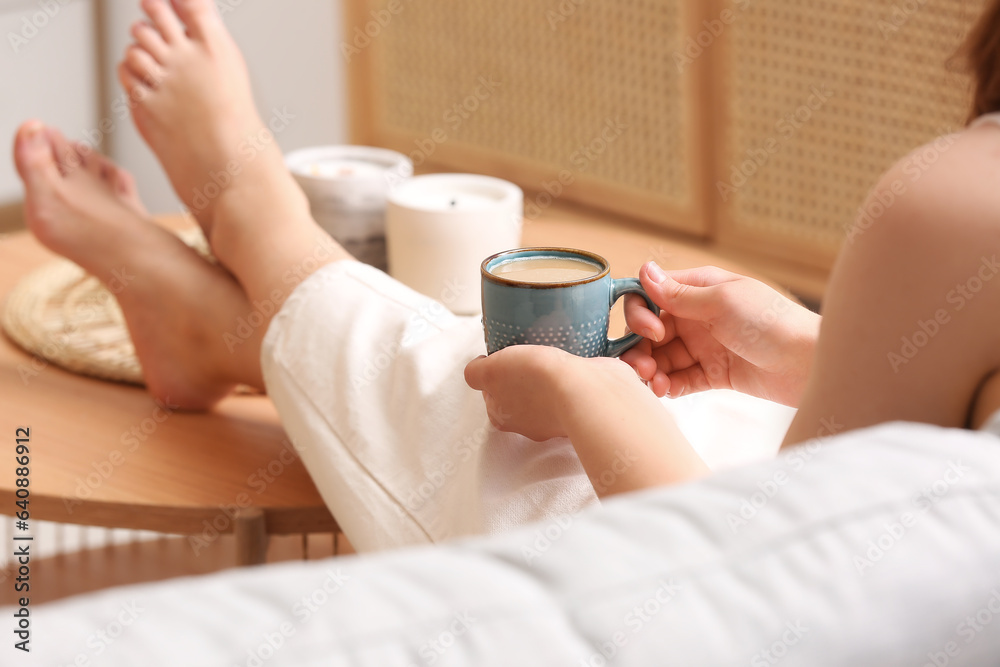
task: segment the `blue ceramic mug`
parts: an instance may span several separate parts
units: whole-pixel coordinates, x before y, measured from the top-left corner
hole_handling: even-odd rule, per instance
[[[555,346],[580,357],[617,357],[638,343],[643,338],[636,334],[629,334],[616,340],[608,340],[610,312],[615,302],[625,294],[636,293],[643,297],[654,313],[660,312],[645,292],[637,278],[611,279],[608,261],[592,252],[562,248],[530,248],[501,252],[486,259],[481,265],[483,317],[487,348],[489,355],[511,345],[538,345]],[[576,279],[538,282],[519,279],[518,267],[528,267],[524,260],[572,260],[583,263]]]

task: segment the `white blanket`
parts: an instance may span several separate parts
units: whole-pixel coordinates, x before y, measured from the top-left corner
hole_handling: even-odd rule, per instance
[[[119,589],[34,609],[32,655],[13,654],[8,630],[3,665],[205,666],[422,665],[669,665],[896,666],[992,666],[1000,656],[1000,440],[994,435],[908,424],[891,424],[804,445],[773,460],[728,471],[697,483],[624,497],[574,517],[555,519],[494,538],[347,559],[247,569],[162,584]],[[0,614],[12,626],[11,609]]]
[[[460,536],[497,532],[557,513],[578,511],[597,500],[570,444],[564,440],[539,445],[515,435],[498,433],[489,423],[481,396],[464,385],[463,367],[485,349],[482,327],[477,318],[453,316],[442,304],[412,291],[370,266],[344,260],[322,268],[297,287],[270,324],[262,348],[261,363],[267,389],[282,418],[283,425],[326,502],[352,544],[362,553],[402,545],[428,544]]]
[[[500,433],[491,426],[480,394],[468,388],[463,379],[464,366],[486,350],[480,318],[453,316],[442,304],[418,294],[371,267],[354,262],[341,262],[322,268],[297,288],[271,323],[263,345],[261,361],[268,392],[280,412],[285,427],[325,501],[358,551],[437,542],[461,536],[501,533],[529,522],[580,511],[597,500],[570,442],[562,438],[539,444],[517,435]],[[666,404],[677,415],[681,428],[715,468],[774,455],[794,411],[732,392],[713,392]]]

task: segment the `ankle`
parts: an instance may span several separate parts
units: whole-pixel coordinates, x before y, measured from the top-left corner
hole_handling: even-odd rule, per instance
[[[279,153],[276,160],[272,155],[259,155],[255,162],[247,163],[240,174],[225,188],[220,192],[209,213],[212,235],[216,229],[231,227],[258,230],[272,226],[271,219],[288,219],[311,218],[308,201],[284,165]]]

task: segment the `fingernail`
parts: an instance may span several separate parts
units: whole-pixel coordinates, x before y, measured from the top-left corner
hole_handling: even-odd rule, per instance
[[[651,340],[655,342],[659,342],[659,339],[655,335],[653,331],[647,328],[642,331],[641,335],[645,338]]]
[[[659,265],[654,261],[649,263],[647,266],[647,273],[652,280],[658,284],[663,283],[667,277],[665,273]]]

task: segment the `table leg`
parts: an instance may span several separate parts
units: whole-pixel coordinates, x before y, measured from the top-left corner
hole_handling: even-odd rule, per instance
[[[269,539],[266,530],[266,524],[264,513],[259,508],[251,507],[240,511],[234,522],[234,532],[237,550],[237,562],[239,566],[264,564],[266,560],[267,548]]]

